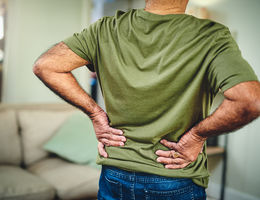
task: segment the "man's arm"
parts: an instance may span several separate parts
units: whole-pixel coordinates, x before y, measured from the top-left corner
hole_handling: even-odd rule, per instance
[[[45,53],[36,61],[33,67],[33,71],[38,78],[48,87],[54,92],[66,101],[80,109],[88,115],[92,121],[96,134],[97,138],[99,141],[98,149],[99,147],[99,152],[102,156],[107,157],[107,155],[104,149],[104,145],[120,146],[124,145],[125,137],[121,135],[124,133],[121,130],[115,129],[109,126],[108,118],[106,114],[86,92],[82,89],[73,75],[71,71],[79,67],[89,64],[90,63],[79,56],[69,49],[65,43],[60,42]]]
[[[161,141],[161,143],[173,150],[169,151],[165,151],[159,150],[155,152],[158,156],[157,161],[164,164],[166,168],[176,169],[185,167],[192,162],[195,161],[203,146],[205,140],[209,137],[233,131],[240,128],[255,119],[260,115],[260,83],[256,81],[250,81],[241,83],[231,88],[224,92],[225,99],[215,112],[211,115],[196,125],[183,135],[180,140],[176,143],[164,140]]]

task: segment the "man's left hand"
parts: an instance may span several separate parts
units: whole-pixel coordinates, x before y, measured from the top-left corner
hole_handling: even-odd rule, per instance
[[[157,156],[158,154],[157,162],[161,163],[165,165],[165,168],[172,169],[177,169],[186,167],[188,165],[196,160],[200,152],[201,153],[202,153],[203,145],[206,139],[198,136],[191,132],[188,132],[182,136],[178,143],[168,141],[164,139],[160,141],[160,142],[171,150],[167,151],[159,150],[155,152]]]

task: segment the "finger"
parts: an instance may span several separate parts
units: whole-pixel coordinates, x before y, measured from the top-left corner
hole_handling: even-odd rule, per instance
[[[120,136],[107,133],[103,133],[105,134],[96,134],[96,135],[98,139],[105,138],[109,140],[118,141],[120,141],[125,142],[126,140],[127,139],[123,136]]]
[[[156,153],[156,155],[163,157],[171,157],[172,154],[171,151],[168,151],[158,150],[154,153]]]
[[[177,165],[179,164],[173,165],[175,164],[165,165],[165,168],[170,169],[179,169],[184,168],[191,163],[183,163],[185,164]]]
[[[125,136],[120,136],[112,134],[106,134],[107,137],[103,136],[106,138],[111,140],[125,142],[126,140]],[[105,135],[104,133],[103,135]]]
[[[176,164],[180,165],[186,163],[187,163],[187,161],[183,159],[179,158],[174,158],[176,159],[163,157],[158,157],[157,160],[157,162],[168,165],[171,164]]]
[[[119,129],[114,129],[116,128],[109,127],[108,131],[106,132],[111,133],[117,135],[123,135],[123,131]]]
[[[168,151],[159,150],[155,152],[156,154],[157,155],[161,157],[176,158],[180,158],[184,159],[184,156],[183,156],[179,153],[173,150],[169,151]]]
[[[177,143],[168,141],[164,139],[160,141],[163,145],[169,148],[177,151]]]
[[[117,141],[109,140],[105,138],[102,138],[98,140],[106,146],[124,146],[124,142]]]
[[[108,157],[108,155],[105,150],[104,145],[100,142],[98,142],[98,151],[100,155],[106,158]]]

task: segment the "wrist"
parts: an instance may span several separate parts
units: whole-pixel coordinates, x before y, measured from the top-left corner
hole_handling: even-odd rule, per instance
[[[205,142],[207,139],[207,137],[204,137],[198,134],[200,133],[194,128],[192,128],[188,133],[195,141],[200,142]]]
[[[103,111],[105,110],[103,110],[99,107],[94,108],[93,110],[89,115],[89,116],[92,121],[96,119],[97,117],[102,115],[106,115],[107,114]]]

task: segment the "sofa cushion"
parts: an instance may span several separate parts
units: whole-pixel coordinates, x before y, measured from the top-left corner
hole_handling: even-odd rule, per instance
[[[0,199],[17,200],[50,200],[54,198],[55,194],[55,189],[48,183],[42,179],[16,166],[13,166],[4,165],[0,166]]]
[[[58,158],[47,158],[31,165],[28,170],[37,175],[41,177],[50,183],[56,188],[59,198],[64,199],[85,199],[95,197],[97,196],[98,188],[98,183],[100,172],[101,171],[85,165],[81,165],[68,162]]]
[[[70,161],[81,164],[87,164],[92,166],[96,166],[96,158],[98,153],[97,148],[98,143],[96,138],[94,129],[91,121],[86,114],[82,113],[84,112],[77,111],[68,118],[60,127],[52,138],[44,145],[44,149],[56,154]]]
[[[70,114],[72,114],[72,111],[43,111],[39,110],[39,111],[22,110],[18,112],[20,127],[21,127],[22,143],[24,151],[24,161],[26,166],[27,166],[47,156],[49,152],[47,152],[42,148],[43,144],[47,142],[55,132],[59,126],[63,123]]]
[[[0,112],[0,163],[3,164],[12,164],[19,165],[21,162],[21,148],[20,139],[18,133],[18,129],[15,112],[12,110],[4,110]]]

